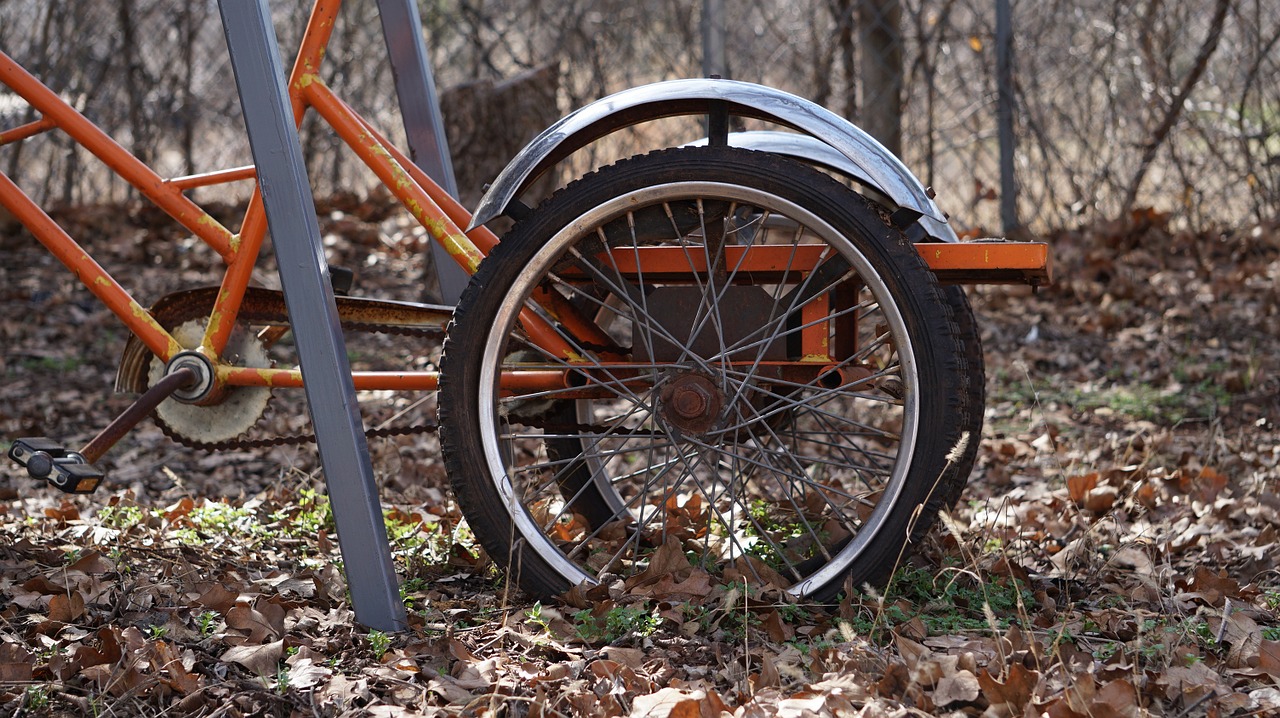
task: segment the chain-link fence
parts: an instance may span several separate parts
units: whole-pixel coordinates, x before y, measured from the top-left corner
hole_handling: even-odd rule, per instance
[[[1012,78],[1007,89],[1016,144],[1004,154],[1017,190],[1016,217],[1035,229],[1146,207],[1173,213],[1192,225],[1274,219],[1280,212],[1280,21],[1270,0],[1189,0],[1173,3],[1108,0],[1012,1]],[[808,97],[863,125],[900,152],[962,227],[1001,228],[1001,145],[998,137],[997,0],[721,0],[725,75],[771,85]],[[215,0],[0,0],[0,46],[164,175],[184,174],[249,163]],[[419,0],[431,55],[450,128],[475,123],[485,112],[483,101],[463,103],[451,90],[538,72],[550,77],[555,106],[522,100],[538,123],[613,91],[644,82],[703,74],[703,3],[692,0]],[[331,83],[351,103],[398,137],[392,83],[373,0],[347,0],[326,64]],[[79,202],[118,199],[129,191],[55,133],[0,149],[0,167],[41,201]],[[307,124],[302,137],[317,192],[365,188],[368,180],[328,134]],[[276,24],[286,55],[298,42],[310,3],[303,0],[274,0]],[[0,127],[13,127],[27,114],[22,103],[0,93]],[[517,147],[537,128],[507,121],[517,137],[477,145],[476,151]],[[466,196],[489,178],[459,175]],[[471,165],[470,149],[454,149],[455,163]]]

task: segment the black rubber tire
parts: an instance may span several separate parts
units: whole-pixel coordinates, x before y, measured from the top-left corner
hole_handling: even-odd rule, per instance
[[[960,441],[962,445],[948,453],[948,467],[939,485],[943,507],[951,508],[958,502],[972,472],[980,444],[984,424],[985,406],[985,363],[982,343],[976,319],[963,287],[956,285],[945,285],[941,287],[944,300],[950,309],[957,342],[961,349],[960,376],[961,380],[959,424],[963,429]]]
[[[967,367],[947,298],[917,252],[873,206],[820,172],[777,156],[731,148],[702,147],[660,151],[599,170],[557,192],[514,228],[482,264],[458,303],[444,346],[439,404],[442,451],[459,503],[476,537],[525,591],[537,596],[557,595],[579,582],[630,577],[646,569],[648,552],[675,538],[713,572],[734,563],[739,570],[813,600],[831,600],[847,584],[882,583],[901,559],[904,547],[927,531],[941,506],[954,499],[946,457],[970,423],[962,373]],[[657,192],[664,210],[698,208],[698,227],[720,227],[771,238],[765,219],[785,210],[808,220],[798,224],[828,243],[822,261],[835,267],[830,289],[849,283],[858,298],[859,330],[875,332],[858,355],[883,360],[874,376],[841,377],[829,388],[821,376],[803,384],[743,371],[722,327],[718,354],[695,357],[702,329],[681,348],[679,358],[650,359],[633,338],[629,359],[652,377],[652,390],[623,388],[641,419],[617,418],[618,435],[592,434],[593,439],[560,436],[565,403],[506,397],[482,382],[487,356],[491,381],[503,363],[530,349],[514,318],[535,288],[564,287],[565,267],[618,246],[614,230],[629,227],[631,240],[646,228],[643,198]],[[641,506],[616,523],[630,529],[604,565],[570,561],[564,554],[604,542],[599,520],[572,515],[573,497],[583,495],[554,470],[576,460],[560,456],[587,442],[631,439],[648,441],[676,457],[635,473],[686,473],[664,479],[662,499],[684,488],[708,505],[696,519],[707,522],[700,535],[666,517],[657,540],[652,521],[672,504],[640,502],[641,495],[619,500]],[[795,295],[811,281],[790,264],[769,285],[774,303],[760,353],[779,349],[779,337],[798,336]],[[675,336],[671,314],[648,314],[647,299],[622,298],[636,337]],[[673,399],[660,398],[659,385],[682,397],[710,391],[712,410],[682,423]],[[747,510],[761,505],[793,522],[782,527],[802,534],[780,544],[771,514],[762,519]],[[863,483],[882,469],[888,477],[882,487],[856,495],[842,483],[854,474]],[[609,481],[628,490],[657,492],[656,479],[614,475]],[[636,211],[605,215],[598,233],[579,229],[591,214],[617,207]],[[544,536],[581,519],[589,525],[571,540]],[[867,425],[882,412],[903,422],[899,432]],[[746,553],[759,546],[778,571],[770,573]],[[545,482],[545,493],[529,498],[522,493],[525,483]],[[737,224],[737,211],[748,204],[765,209]],[[899,453],[877,455],[875,447],[897,439]],[[653,297],[664,282],[652,280],[636,297]],[[676,235],[706,237],[672,219]],[[516,442],[500,435],[512,426],[527,427]],[[781,297],[794,297],[785,317],[776,311]],[[879,311],[884,324],[860,320]],[[529,465],[510,466],[520,457],[535,457]],[[752,334],[731,339],[752,347]],[[700,422],[716,416],[718,424],[706,430]],[[621,215],[635,220],[629,225],[610,222]],[[665,241],[647,236],[634,245]],[[578,347],[590,360],[595,347]],[[567,255],[569,246],[590,250]]]

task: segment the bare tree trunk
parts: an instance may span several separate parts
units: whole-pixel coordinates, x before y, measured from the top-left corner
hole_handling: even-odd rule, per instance
[[[131,137],[131,153],[144,162],[150,163],[151,157],[151,148],[148,141],[149,131],[144,105],[144,96],[142,70],[137,52],[139,39],[136,24],[134,0],[119,0],[118,8],[118,18],[121,34],[121,52],[125,70],[126,95],[129,103],[128,113]]]
[[[853,38],[854,19],[853,15],[852,0],[830,0],[831,11],[836,24],[836,42],[846,84],[846,91],[843,112],[845,117],[852,120],[857,119],[858,104],[857,99],[857,91],[858,85],[856,69],[856,50]]]
[[[1134,206],[1143,181],[1160,148],[1168,137],[1181,115],[1188,98],[1207,68],[1210,59],[1218,45],[1231,0],[1217,0],[1214,13],[1209,25],[1209,29],[1190,71],[1184,79],[1181,86],[1168,107],[1163,118],[1152,134],[1151,140],[1147,143],[1137,170],[1129,184],[1120,214],[1128,214]]]
[[[862,100],[862,112],[861,119],[864,129],[896,154],[901,152],[901,120],[903,85],[903,63],[900,0],[857,0]]]
[[[198,119],[196,100],[193,91],[193,76],[195,72],[195,47],[200,25],[196,19],[194,10],[195,0],[185,0],[180,15],[180,26],[183,37],[181,48],[183,71],[181,79],[181,142],[184,161],[184,173],[190,175],[196,172],[194,154],[196,126]]]

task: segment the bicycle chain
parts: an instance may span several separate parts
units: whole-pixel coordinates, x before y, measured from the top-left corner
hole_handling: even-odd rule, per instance
[[[250,450],[282,446],[294,446],[314,442],[316,438],[314,432],[252,439],[234,439],[218,442],[199,442],[178,434],[157,418],[153,417],[164,435],[174,441],[186,447],[207,452],[216,452],[232,450]],[[442,332],[432,329],[390,326],[362,323],[344,325],[342,329],[351,331],[432,338],[440,338]],[[431,422],[409,426],[366,430],[365,435],[367,439],[431,433],[438,430],[438,422]],[[277,321],[287,322],[287,317],[276,317]],[[271,321],[270,317],[257,317],[261,321]]]

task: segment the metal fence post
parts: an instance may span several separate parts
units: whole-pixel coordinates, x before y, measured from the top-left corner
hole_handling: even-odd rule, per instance
[[[702,64],[702,73],[704,77],[718,76],[728,78],[726,47],[727,23],[726,12],[724,0],[704,0],[701,19],[701,28],[703,45]]]
[[[996,0],[996,77],[998,90],[997,103],[998,136],[1000,156],[1000,208],[1003,231],[1007,236],[1019,229],[1017,206],[1017,186],[1015,172],[1016,139],[1014,133],[1015,97],[1013,87],[1013,47],[1012,12],[1010,0]]]
[[[405,609],[401,601],[375,481],[323,251],[313,201],[293,116],[285,89],[283,70],[266,0],[218,0],[224,28],[277,261],[305,385],[306,395],[335,521],[356,620],[369,628],[393,632],[406,628]]]
[[[379,15],[391,65],[400,110],[411,158],[429,176],[455,198],[459,196],[446,137],[443,119],[423,37],[420,17],[415,0],[378,0]],[[455,305],[469,280],[467,273],[457,265],[440,243],[430,241],[431,254],[441,293],[441,301],[446,304]]]

